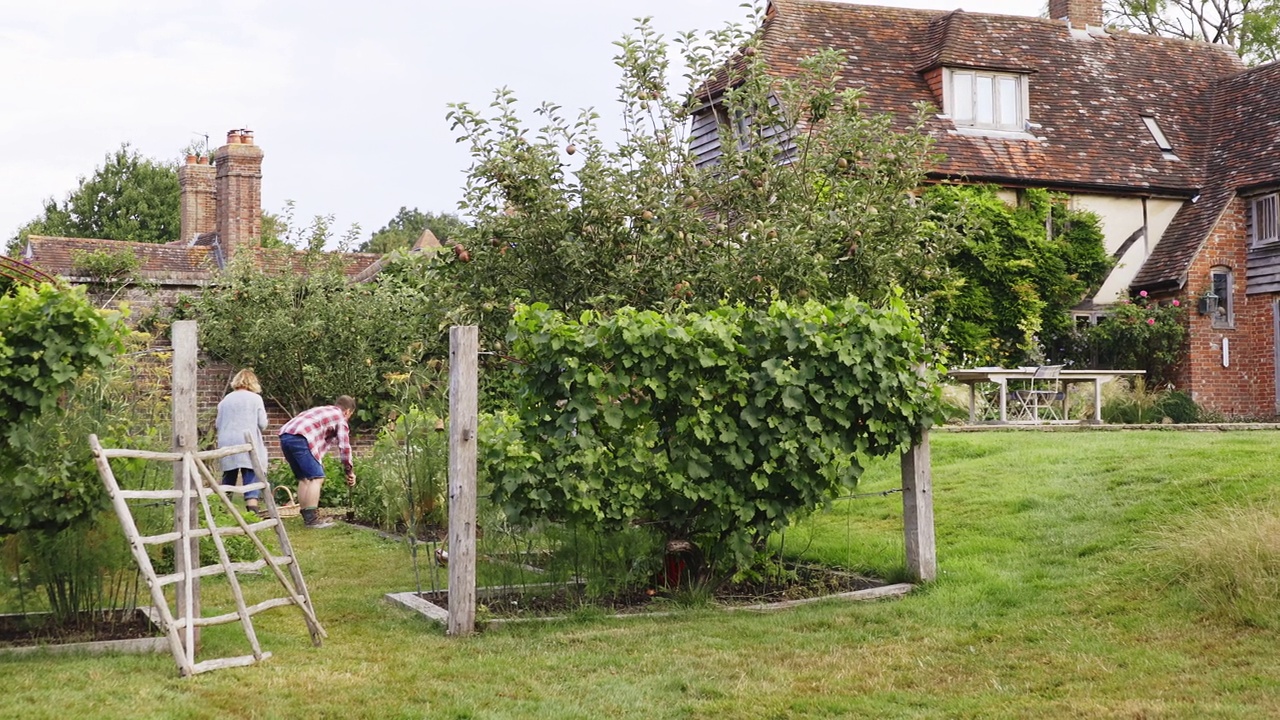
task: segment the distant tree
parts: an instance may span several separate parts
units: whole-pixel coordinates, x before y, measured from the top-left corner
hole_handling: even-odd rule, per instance
[[[1108,0],[1105,6],[1107,23],[1117,27],[1147,34],[1212,42],[1231,46],[1251,65],[1280,59],[1280,0]]]
[[[396,249],[412,247],[421,235],[424,229],[430,229],[437,239],[442,243],[458,235],[467,226],[455,214],[443,213],[421,212],[417,208],[409,209],[402,206],[396,215],[383,227],[356,249],[361,252],[386,253]]]
[[[281,214],[273,213],[264,210],[261,214],[261,228],[260,245],[265,248],[283,248],[287,246],[284,238],[288,231],[288,227],[284,218]]]
[[[125,142],[119,149],[106,155],[104,163],[89,176],[80,178],[78,186],[60,202],[49,198],[41,215],[19,228],[11,243],[11,249],[21,245],[30,234],[124,240],[152,243],[161,243],[177,240],[180,230],[180,195],[176,163],[159,161],[144,157]]]

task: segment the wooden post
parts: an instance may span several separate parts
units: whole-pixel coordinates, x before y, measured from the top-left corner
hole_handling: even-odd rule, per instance
[[[928,581],[937,578],[937,556],[935,539],[929,435],[927,428],[922,434],[920,441],[902,455],[901,461],[906,559],[908,572],[918,581]]]
[[[197,385],[197,325],[195,321],[175,321],[171,327],[173,353],[171,388],[172,402],[173,448],[175,452],[195,452],[198,448],[197,411],[196,391]],[[200,614],[199,577],[186,577],[176,584],[176,613],[179,618],[197,618]],[[188,542],[176,541],[174,548],[174,570],[190,567],[199,567],[199,538],[191,538]],[[186,494],[187,501],[178,500],[175,506],[175,531],[182,532],[184,523],[189,528],[193,528],[197,518],[198,495]],[[174,462],[174,488],[180,492],[190,484],[185,462]],[[195,627],[192,639],[194,647],[186,647],[187,655],[192,656],[200,643],[200,627]]]
[[[477,485],[478,368],[478,328],[474,326],[453,326],[450,331],[449,438],[448,482],[449,486],[449,518],[448,595],[449,601],[448,634],[465,636],[474,632],[476,600],[476,505]]]

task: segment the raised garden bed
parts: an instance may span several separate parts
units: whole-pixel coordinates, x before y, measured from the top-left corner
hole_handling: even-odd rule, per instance
[[[619,617],[651,616],[669,613],[683,607],[673,601],[673,593],[659,588],[640,589],[601,597],[586,597],[578,584],[545,584],[476,588],[478,625],[499,625],[507,622],[558,619],[581,609],[594,608]],[[890,585],[875,579],[835,569],[813,566],[801,566],[796,569],[796,577],[789,582],[726,584],[710,598],[711,604],[727,610],[769,611],[830,599],[865,600],[904,595],[915,587],[907,583]],[[448,620],[448,590],[442,591],[389,593],[387,599],[442,623]]]
[[[150,608],[93,613],[72,623],[55,623],[52,615],[45,613],[0,615],[0,655],[15,655],[40,651],[49,652],[73,652],[166,653],[170,651],[168,643],[150,614]]]

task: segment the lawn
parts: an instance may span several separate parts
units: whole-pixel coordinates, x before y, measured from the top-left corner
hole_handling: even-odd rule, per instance
[[[282,609],[256,616],[259,637],[274,656],[261,665],[179,679],[169,655],[0,659],[0,717],[45,718],[796,718],[830,717],[953,718],[1280,718],[1280,623],[1239,622],[1173,577],[1170,543],[1239,511],[1280,513],[1273,455],[1280,440],[1278,432],[1121,432],[995,433],[935,433],[932,440],[940,578],[903,599],[866,603],[828,602],[766,615],[697,610],[659,618],[580,617],[556,623],[509,626],[460,640],[445,637],[440,628],[381,599],[385,592],[412,589],[413,576],[405,548],[356,528],[291,533],[328,638],[323,648],[312,648],[297,611]],[[903,566],[900,495],[843,500],[786,535],[786,552],[894,576]],[[235,626],[207,629],[202,657],[244,654],[246,645]],[[859,492],[886,490],[899,483],[896,460],[871,468]],[[247,578],[248,591],[267,593],[267,579]],[[206,594],[216,599],[221,589],[210,582]]]

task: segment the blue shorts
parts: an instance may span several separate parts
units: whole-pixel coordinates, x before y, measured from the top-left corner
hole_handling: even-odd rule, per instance
[[[243,485],[248,485],[256,482],[256,476],[254,470],[247,468],[240,468],[222,472],[222,485],[235,486],[237,483],[237,478],[241,476]],[[245,500],[254,500],[259,498],[260,494],[260,490],[252,490],[244,493]]]
[[[280,445],[285,458],[297,479],[301,480],[324,477],[325,473],[322,465],[311,453],[307,439],[303,436],[295,434],[281,434],[280,439]]]

